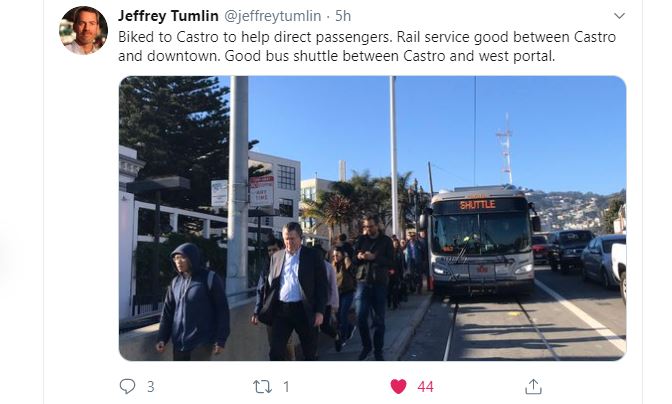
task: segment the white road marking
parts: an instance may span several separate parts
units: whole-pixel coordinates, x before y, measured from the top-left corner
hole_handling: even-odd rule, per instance
[[[626,341],[621,338],[609,329],[563,297],[538,280],[535,280],[536,285],[538,286],[548,294],[554,298],[567,309],[587,324],[603,337],[611,343],[625,355],[626,349]]]

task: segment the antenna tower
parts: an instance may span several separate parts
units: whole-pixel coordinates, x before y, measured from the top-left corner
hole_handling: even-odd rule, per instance
[[[502,170],[503,173],[508,174],[508,184],[512,186],[512,175],[510,153],[510,142],[511,132],[509,129],[509,117],[507,112],[506,114],[506,129],[504,132],[498,131],[496,134],[502,147],[502,152],[504,163]]]

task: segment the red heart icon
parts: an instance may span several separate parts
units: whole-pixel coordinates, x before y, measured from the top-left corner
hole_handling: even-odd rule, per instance
[[[401,394],[405,389],[407,384],[405,380],[403,379],[398,380],[396,379],[392,379],[390,383],[392,390],[397,394]]]

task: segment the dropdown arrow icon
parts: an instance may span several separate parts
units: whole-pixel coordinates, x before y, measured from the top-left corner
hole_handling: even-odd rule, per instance
[[[625,14],[624,12],[620,14],[620,15],[616,13],[613,14],[619,19],[623,19],[622,18]]]

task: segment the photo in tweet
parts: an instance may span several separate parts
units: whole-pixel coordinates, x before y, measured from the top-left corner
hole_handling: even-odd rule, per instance
[[[134,361],[175,360],[267,360],[536,361],[618,360],[626,353],[626,322],[626,174],[625,83],[612,76],[249,77],[233,96],[234,79],[227,76],[131,76],[119,85],[119,341],[122,358]]]

